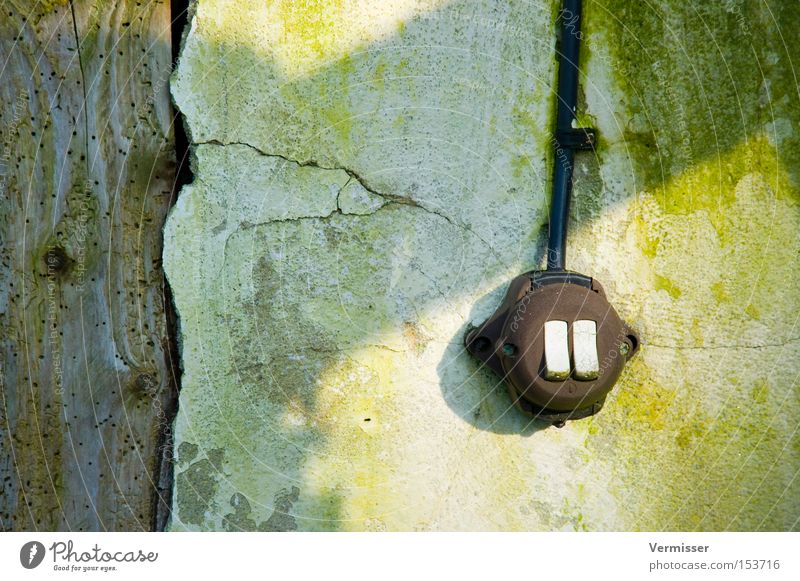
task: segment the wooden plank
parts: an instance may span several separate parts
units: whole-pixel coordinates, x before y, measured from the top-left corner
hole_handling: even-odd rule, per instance
[[[0,1],[0,129],[2,137],[0,176],[0,235],[2,242],[0,274],[0,342],[2,349],[0,416],[0,528],[7,530],[148,530],[162,525],[170,501],[159,492],[168,489],[169,430],[175,407],[174,349],[169,340],[164,277],[161,268],[161,230],[173,193],[176,165],[168,82],[172,64],[169,1]]]

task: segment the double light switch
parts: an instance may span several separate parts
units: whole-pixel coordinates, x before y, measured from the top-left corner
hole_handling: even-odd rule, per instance
[[[570,354],[569,327],[567,321],[559,320],[551,320],[544,323],[544,331],[545,379],[552,381],[563,381],[573,374],[576,380],[589,381],[596,379],[599,375],[599,360],[597,350],[597,326],[595,321],[586,319],[573,321],[572,328],[572,354]]]

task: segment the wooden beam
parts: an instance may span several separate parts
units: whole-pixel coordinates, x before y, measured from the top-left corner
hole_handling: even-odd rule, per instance
[[[0,375],[0,528],[7,530],[149,530],[163,525],[169,501],[170,428],[176,405],[175,351],[168,331],[169,303],[161,266],[162,228],[175,188],[176,161],[168,83],[172,65],[169,1],[71,2],[0,1],[0,211],[0,344],[2,351]]]

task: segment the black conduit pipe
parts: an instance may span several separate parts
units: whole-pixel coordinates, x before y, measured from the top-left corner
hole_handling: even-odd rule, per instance
[[[577,102],[579,63],[579,49],[581,34],[581,0],[564,0],[558,19],[560,23],[560,41],[557,89],[557,108],[555,136],[553,142],[555,149],[553,187],[550,213],[547,264],[547,270],[565,270],[565,262],[567,227],[571,193],[574,156],[574,150],[594,149],[595,133],[593,129],[574,129],[572,125],[575,119]]]

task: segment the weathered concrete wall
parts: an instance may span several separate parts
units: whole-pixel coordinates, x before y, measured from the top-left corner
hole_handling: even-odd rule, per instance
[[[798,143],[797,45],[784,40],[800,23],[796,4],[728,1],[701,5],[674,0],[586,2],[582,112],[601,134],[599,150],[578,158],[568,265],[602,280],[620,314],[640,331],[645,345],[597,417],[548,430],[516,412],[502,386],[463,351],[463,333],[494,310],[511,276],[540,265],[549,194],[556,2],[431,1],[265,2],[199,0],[173,89],[194,141],[196,182],[184,190],[167,224],[165,264],[181,317],[184,376],[176,432],[179,445],[172,529],[350,530],[485,529],[797,529],[800,515],[800,393]]]

